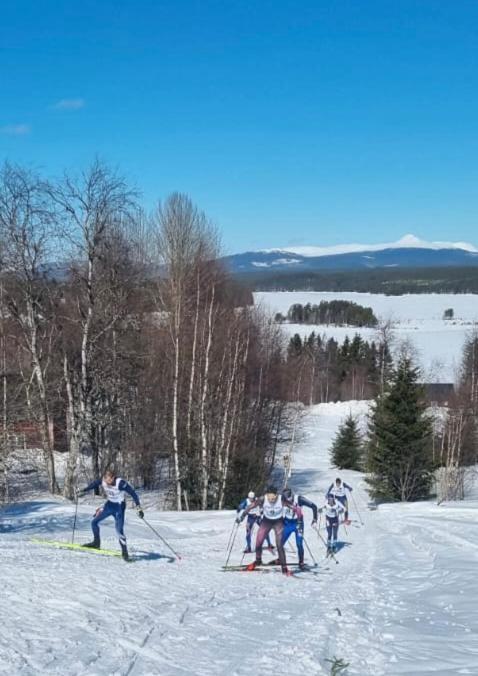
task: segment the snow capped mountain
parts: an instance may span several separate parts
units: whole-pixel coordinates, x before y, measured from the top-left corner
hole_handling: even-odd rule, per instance
[[[406,234],[396,242],[370,245],[364,244],[347,244],[323,247],[307,246],[289,247],[278,249],[271,249],[259,250],[263,253],[287,253],[298,254],[305,257],[317,257],[349,253],[364,252],[373,252],[391,249],[416,248],[436,250],[449,249],[453,249],[466,251],[474,253],[478,253],[478,248],[471,244],[466,242],[440,242],[442,241],[429,242],[418,238],[412,234]]]
[[[422,240],[411,234],[407,234],[396,242],[380,244],[346,244],[326,247],[304,246],[268,249],[237,254],[225,257],[224,261],[231,271],[238,273],[276,271],[350,270],[363,268],[408,267],[423,267],[478,266],[478,248],[468,242],[448,242],[436,241],[430,242]]]

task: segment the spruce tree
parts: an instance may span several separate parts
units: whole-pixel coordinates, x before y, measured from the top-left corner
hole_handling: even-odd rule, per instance
[[[345,469],[360,470],[363,450],[362,439],[358,427],[357,419],[351,413],[340,426],[332,446],[332,463],[339,469]]]
[[[369,422],[369,438],[367,452],[367,468],[370,475],[367,480],[371,488],[372,497],[392,501],[410,501],[427,498],[430,492],[433,471],[432,448],[432,421],[426,413],[426,407],[423,389],[418,383],[418,370],[414,368],[409,358],[402,357],[386,385],[383,393],[376,400]]]

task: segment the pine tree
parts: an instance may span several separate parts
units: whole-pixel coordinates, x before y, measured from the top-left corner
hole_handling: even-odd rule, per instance
[[[418,383],[418,370],[413,367],[409,358],[403,357],[399,362],[382,394],[378,396],[369,423],[369,435],[367,465],[370,476],[367,480],[372,490],[372,497],[392,501],[409,501],[427,498],[430,492],[433,469],[432,448],[432,422],[426,413],[426,407],[423,389]]]
[[[363,452],[363,445],[361,436],[358,427],[357,419],[350,413],[340,427],[332,445],[332,463],[339,469],[344,469],[361,470],[360,466]]]

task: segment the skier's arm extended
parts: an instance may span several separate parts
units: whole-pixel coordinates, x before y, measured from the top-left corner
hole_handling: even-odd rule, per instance
[[[331,483],[329,487],[326,492],[325,496],[326,498],[330,495],[332,490],[333,490],[334,484],[335,483]]]
[[[348,489],[351,493],[353,490],[353,488],[346,483],[344,481],[343,484],[344,489]]]
[[[303,496],[299,496],[298,499],[298,505],[301,507],[307,507],[311,509],[313,513],[313,523],[317,521],[318,515],[317,505]]]
[[[131,496],[136,506],[136,507],[140,507],[140,501],[138,496],[136,492],[132,486],[126,480],[122,479],[118,485],[118,489],[127,493]]]
[[[95,489],[99,488],[102,484],[102,480],[100,479],[96,479],[89,484],[78,492],[79,495],[83,495],[88,492]]]

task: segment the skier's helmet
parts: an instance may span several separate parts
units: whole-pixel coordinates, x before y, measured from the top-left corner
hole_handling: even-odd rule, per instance
[[[340,478],[336,478],[336,479],[335,483],[339,485],[342,483]]]
[[[252,491],[249,492],[247,497],[251,500],[255,499],[255,493]]]
[[[327,497],[328,501],[329,502],[335,503],[335,499],[334,495],[330,494],[329,493]]]
[[[283,490],[283,496],[288,500],[290,500],[292,497],[292,489],[289,487],[288,487]]]

